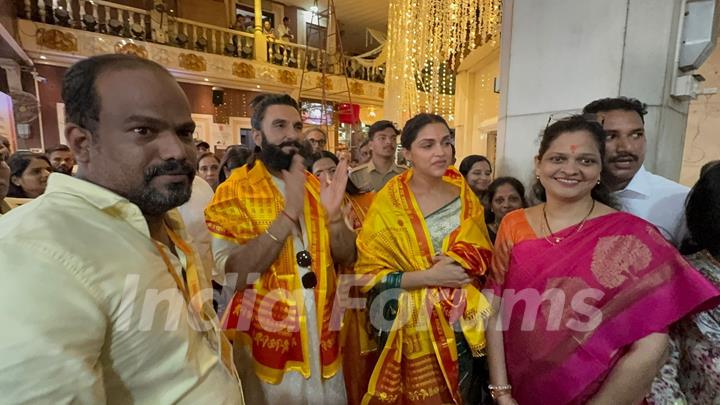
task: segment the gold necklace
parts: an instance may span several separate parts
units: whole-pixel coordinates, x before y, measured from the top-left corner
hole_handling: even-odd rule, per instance
[[[549,243],[553,245],[557,245],[563,240],[581,231],[585,223],[592,213],[594,209],[595,205],[595,201],[593,198],[591,207],[589,211],[579,224],[576,229],[572,233],[565,237],[555,236],[554,232],[551,230],[548,219],[546,213],[546,204],[544,204],[542,209],[543,213],[544,221],[543,225],[545,225],[549,234],[544,236],[545,240]],[[554,242],[548,237],[549,235],[554,241]]]

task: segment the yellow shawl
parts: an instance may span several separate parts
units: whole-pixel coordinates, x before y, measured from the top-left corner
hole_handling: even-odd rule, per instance
[[[452,326],[458,320],[474,356],[481,356],[485,346],[484,319],[492,310],[475,283],[461,289],[439,288],[425,288],[401,292],[398,301],[398,312],[362,403],[426,403],[461,402],[458,391],[457,347]],[[474,278],[482,277],[488,269],[491,257],[491,247],[484,221],[482,205],[464,181],[462,176],[455,168],[449,168],[442,180],[460,188],[461,210],[461,225],[444,239],[442,252],[435,252],[425,221],[408,183],[414,171],[410,170],[392,179],[377,195],[369,211],[357,240],[358,258],[355,269],[357,273],[372,275],[372,280],[364,288],[368,291],[390,273],[398,271],[422,271],[432,266],[432,257],[442,253],[454,259]]]
[[[310,375],[308,326],[318,328],[322,376],[329,379],[339,370],[341,361],[337,328],[331,328],[330,324],[336,285],[336,279],[330,249],[329,234],[326,213],[320,202],[318,180],[307,172],[305,187],[304,221],[308,232],[309,250],[313,259],[311,269],[316,275],[318,283],[314,290],[319,325],[308,325],[303,302],[303,287],[298,274],[292,238],[287,238],[277,259],[250,288],[235,294],[226,311],[223,321],[228,336],[251,347],[256,375],[265,381],[274,384],[280,383],[285,372],[292,370],[300,372],[307,379]],[[252,169],[246,166],[234,171],[231,177],[219,187],[211,204],[206,210],[206,220],[210,231],[214,236],[243,244],[261,235],[280,214],[284,207],[284,199],[262,162],[256,161]]]

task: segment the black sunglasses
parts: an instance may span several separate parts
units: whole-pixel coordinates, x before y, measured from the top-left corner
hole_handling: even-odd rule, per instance
[[[312,264],[312,258],[310,254],[307,250],[302,250],[296,254],[296,259],[298,266],[308,268],[310,268]],[[314,272],[313,273],[311,269],[309,272],[302,276],[301,280],[304,288],[309,289],[314,288],[317,284],[317,278]]]

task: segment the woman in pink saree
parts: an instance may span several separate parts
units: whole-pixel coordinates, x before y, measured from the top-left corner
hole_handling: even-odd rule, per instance
[[[600,180],[604,155],[605,135],[600,126],[578,115],[554,123],[545,130],[536,162],[537,189],[544,204],[505,215],[498,232],[493,267],[492,292],[485,291],[497,312],[490,320],[487,336],[491,378],[491,390],[498,403],[542,404],[636,404],[642,402],[666,356],[669,326],[686,315],[717,302],[720,292],[691,267],[651,224],[639,218],[614,210],[608,192]]]

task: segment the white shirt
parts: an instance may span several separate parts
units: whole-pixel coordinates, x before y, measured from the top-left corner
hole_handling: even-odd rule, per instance
[[[213,258],[211,246],[212,237],[207,227],[204,214],[205,209],[213,199],[214,193],[211,186],[203,179],[199,176],[195,176],[192,187],[192,192],[190,200],[178,208],[185,224],[186,230],[191,240],[189,241],[203,261],[204,268],[208,271],[212,273],[212,279],[223,285],[225,277],[224,272],[218,274],[213,263]]]
[[[139,208],[122,197],[89,182],[60,174],[51,174],[45,194],[0,218],[0,310],[0,403],[62,404],[243,404],[240,383],[223,364],[213,342],[217,335],[200,331],[193,327],[194,311],[189,310],[150,234],[147,223]],[[180,274],[186,262],[182,253],[177,256],[162,245],[176,275]],[[182,222],[178,213],[172,209],[166,219]]]
[[[282,404],[305,405],[334,405],[347,403],[344,381],[342,370],[326,381],[321,376],[320,355],[319,351],[320,339],[316,325],[318,324],[315,302],[315,289],[303,289],[303,299],[308,328],[307,333],[311,372],[310,378],[306,379],[297,371],[290,371],[286,372],[281,383],[276,385],[269,384],[257,378],[253,368],[253,362],[249,350],[235,351],[237,358],[236,362],[243,384],[247,404],[268,405]],[[212,245],[216,263],[216,267],[221,265],[224,267],[230,254],[238,244],[214,237]],[[292,233],[294,253],[303,250],[309,246],[308,235],[303,215],[298,220],[301,227],[302,238],[296,232]],[[286,196],[285,183],[272,175],[273,183],[282,194]],[[300,278],[311,271],[308,267],[296,266]]]
[[[642,165],[626,188],[613,194],[622,205],[623,210],[646,220],[656,226],[667,240],[678,248],[688,233],[685,218],[685,203],[689,188],[660,176],[650,173]]]

